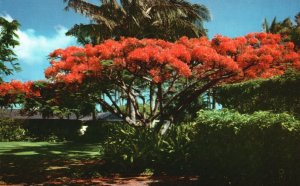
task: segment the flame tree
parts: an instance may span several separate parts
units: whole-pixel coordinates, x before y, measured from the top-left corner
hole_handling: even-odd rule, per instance
[[[99,104],[105,109],[117,115],[130,125],[139,126],[148,126],[154,119],[167,120],[172,120],[194,100],[209,89],[218,85],[239,82],[257,78],[266,78],[283,74],[287,68],[300,69],[300,55],[294,49],[293,43],[281,41],[280,35],[263,33],[251,33],[243,37],[231,38],[218,35],[212,41],[204,37],[194,39],[182,38],[175,42],[168,42],[163,40],[149,39],[123,38],[119,41],[107,40],[101,44],[93,46],[77,47],[72,46],[65,49],[58,49],[51,53],[51,66],[44,72],[50,84],[64,84],[72,93],[85,92],[86,97],[91,98],[94,102]]]

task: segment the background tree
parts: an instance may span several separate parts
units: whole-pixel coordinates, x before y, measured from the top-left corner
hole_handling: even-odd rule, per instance
[[[99,6],[91,3],[85,0],[63,0],[67,3],[66,10],[71,8],[87,17],[91,19],[91,23],[86,25],[82,24],[76,25],[66,33],[70,35],[77,37],[78,41],[83,44],[91,43],[94,44],[98,44],[103,40],[113,38],[119,40],[121,36],[127,37],[144,38],[155,38],[174,41],[183,36],[194,37],[199,37],[207,34],[202,22],[210,20],[209,10],[203,5],[197,4],[192,4],[183,0],[123,0],[119,1],[115,0],[101,0]]]
[[[273,20],[270,26],[268,22],[265,18],[263,25],[263,30],[268,33],[279,34],[282,36],[283,41],[290,41],[294,43],[297,49],[300,47],[300,23],[299,19],[300,15],[300,11],[295,17],[295,23],[297,24],[294,24],[292,20],[289,18],[284,19],[282,22],[277,22],[276,17]]]
[[[18,36],[16,32],[20,25],[19,24],[15,19],[11,22],[8,21],[2,17],[0,17],[0,82],[4,81],[3,80],[3,76],[9,75],[13,73],[13,71],[20,70],[19,64],[16,62],[16,55],[12,49],[20,43],[17,40]]]

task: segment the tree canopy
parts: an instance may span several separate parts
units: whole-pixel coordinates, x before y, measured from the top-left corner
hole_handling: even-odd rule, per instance
[[[17,40],[18,36],[16,32],[19,27],[19,23],[15,20],[11,21],[11,22],[2,17],[0,17],[0,82],[3,81],[3,76],[9,75],[13,73],[14,70],[19,70],[19,64],[14,60],[18,59],[16,57],[16,55],[12,49],[20,43]]]
[[[47,86],[58,83],[62,83],[73,93],[82,93],[107,110],[117,115],[131,125],[147,125],[156,119],[166,120],[174,118],[194,100],[209,89],[218,85],[244,81],[257,78],[266,78],[283,74],[287,68],[300,69],[300,54],[295,52],[293,43],[282,43],[279,35],[263,33],[252,33],[245,36],[231,39],[220,35],[210,41],[206,38],[190,39],[184,37],[175,42],[171,42],[155,39],[149,39],[123,38],[119,41],[107,40],[101,44],[93,46],[78,47],[72,46],[65,49],[58,49],[51,53],[51,65],[45,72],[49,84]],[[42,95],[40,89],[36,88],[31,91],[29,87],[34,88],[30,82],[22,85],[13,82],[0,85],[2,100],[6,104],[15,102],[13,95],[20,95],[26,98]]]

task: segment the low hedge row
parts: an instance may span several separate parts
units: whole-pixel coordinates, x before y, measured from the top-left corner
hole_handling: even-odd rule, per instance
[[[90,142],[97,142],[102,141],[107,138],[107,136],[112,127],[116,123],[96,121],[96,122],[89,121],[85,122],[77,120],[64,120],[54,119],[50,120],[38,119],[25,120],[6,118],[0,118],[0,141],[49,141],[53,142],[60,141]],[[88,126],[84,132],[84,135],[81,135],[79,131],[82,126]]]
[[[155,174],[188,174],[199,175],[199,184],[208,185],[297,185],[300,181],[300,122],[287,114],[274,114],[267,112],[257,112],[251,115],[245,115],[227,110],[220,111],[200,111],[195,122],[183,124],[170,129],[165,136],[155,135],[151,129],[142,129],[125,126],[121,126],[114,131],[114,135],[110,135],[103,145],[103,157],[106,161],[107,170],[114,172],[127,173],[139,173],[149,170],[154,171]]]
[[[233,185],[298,185],[300,182],[300,121],[287,114],[274,114],[267,112],[257,112],[251,115],[242,115],[238,113],[225,110],[224,111],[200,112],[196,122],[195,130],[197,132],[192,141],[194,148],[190,150],[192,155],[190,160],[192,171],[201,173],[207,180],[218,180],[223,184],[229,182]]]

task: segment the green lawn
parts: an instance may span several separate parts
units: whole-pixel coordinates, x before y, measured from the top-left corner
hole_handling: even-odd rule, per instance
[[[106,177],[107,173],[105,169],[104,162],[100,159],[99,148],[99,144],[71,143],[59,143],[37,142],[0,142],[0,185],[66,185],[108,185],[142,185],[161,186],[182,185],[186,186],[193,185],[197,185],[197,179],[193,178],[192,179],[183,177],[172,177],[166,176],[165,178],[161,176],[153,177],[149,176],[139,177]]]
[[[99,144],[69,143],[59,143],[37,142],[0,142],[0,185],[17,184],[43,184],[51,182],[60,181],[63,179],[74,179],[87,177],[88,178],[93,177],[93,175],[98,176],[98,171],[101,164],[99,156]]]
[[[71,143],[60,143],[38,142],[0,142],[0,156],[17,155],[21,155],[34,156],[32,155],[41,156],[53,156],[57,155],[67,157],[74,157],[89,158],[97,156],[99,156],[99,145],[95,144],[91,144]]]

